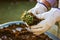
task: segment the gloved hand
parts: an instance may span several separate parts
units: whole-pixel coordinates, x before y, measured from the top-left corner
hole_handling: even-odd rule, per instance
[[[34,34],[38,35],[44,33],[46,31],[57,22],[60,21],[60,9],[54,8],[51,9],[51,10],[45,13],[37,15],[38,18],[41,19],[45,19],[43,20],[39,23],[37,25],[31,26],[31,30]]]
[[[40,14],[46,12],[47,10],[47,8],[41,3],[37,3],[35,7],[29,10],[28,13],[31,13],[35,16],[40,13]]]

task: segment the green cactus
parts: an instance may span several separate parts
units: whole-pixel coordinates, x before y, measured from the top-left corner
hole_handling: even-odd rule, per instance
[[[22,20],[28,24],[29,25],[33,25],[39,22],[39,18],[38,20],[32,13],[27,13],[29,12],[25,11],[22,16],[21,19]]]

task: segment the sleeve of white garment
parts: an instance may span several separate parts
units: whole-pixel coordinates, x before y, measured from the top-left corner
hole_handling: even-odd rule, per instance
[[[51,4],[51,8],[53,5],[56,5],[54,4],[58,1],[56,0],[45,0]],[[39,2],[45,1],[43,0],[36,0]]]

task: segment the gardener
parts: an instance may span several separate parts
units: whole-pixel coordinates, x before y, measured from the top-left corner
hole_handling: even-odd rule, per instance
[[[55,23],[60,21],[60,8],[54,8],[55,4],[56,4],[57,0],[37,0],[37,2],[36,6],[28,11],[29,13],[33,13],[38,19],[45,19],[43,20],[39,23],[37,25],[31,26],[31,30],[34,34],[38,35],[43,33],[48,30],[48,29],[52,27],[52,25],[56,24]],[[48,9],[51,8],[50,10]],[[48,10],[49,10],[49,11],[48,12]]]

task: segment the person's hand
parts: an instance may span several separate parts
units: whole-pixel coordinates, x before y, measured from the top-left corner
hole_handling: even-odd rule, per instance
[[[36,6],[29,10],[28,9],[28,13],[32,13],[35,17],[38,13],[39,14],[43,13],[47,11],[47,9],[43,4],[37,3]]]
[[[51,10],[45,13],[38,15],[36,16],[40,19],[45,19],[43,20],[39,23],[37,25],[31,26],[31,30],[34,34],[39,35],[45,32],[52,26],[57,22],[60,21],[60,9],[54,8],[51,9]]]

